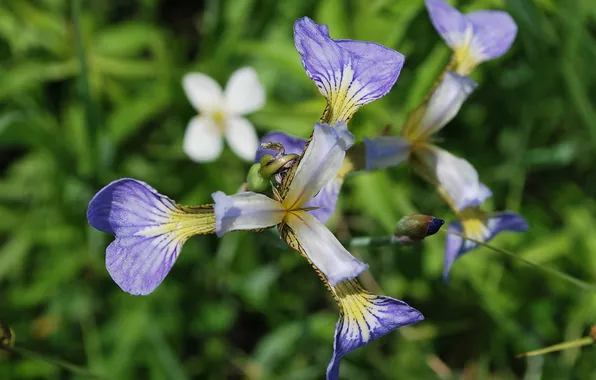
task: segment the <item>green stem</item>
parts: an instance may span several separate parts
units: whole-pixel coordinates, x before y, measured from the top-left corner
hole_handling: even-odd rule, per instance
[[[349,240],[346,245],[350,248],[362,248],[377,247],[381,246],[399,244],[399,243],[391,234],[390,236],[374,237],[356,237]]]

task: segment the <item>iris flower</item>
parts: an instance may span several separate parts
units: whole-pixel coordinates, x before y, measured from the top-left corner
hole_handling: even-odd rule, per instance
[[[353,144],[353,137],[343,122],[333,126],[316,123],[312,139],[300,159],[286,174],[279,187],[273,190],[273,197],[257,193],[245,192],[227,196],[222,192],[213,193],[215,204],[194,207],[180,206],[145,183],[134,179],[123,179],[113,182],[98,192],[90,202],[87,214],[89,223],[98,230],[113,234],[117,237],[106,249],[106,266],[113,279],[124,291],[137,295],[149,294],[163,281],[179,255],[183,244],[190,236],[215,233],[220,236],[231,231],[242,230],[257,230],[277,226],[281,237],[311,264],[340,307],[340,318],[336,326],[334,342],[334,353],[327,371],[327,379],[334,380],[338,377],[340,359],[346,354],[402,326],[415,323],[423,319],[421,313],[400,300],[372,294],[362,289],[355,277],[369,267],[350,254],[326,227],[311,214],[312,210],[308,203],[337,173],[341,166],[347,149]]]
[[[199,114],[190,120],[184,138],[183,148],[186,154],[193,160],[199,162],[213,161],[219,157],[223,149],[223,137],[224,135],[230,147],[238,156],[247,161],[252,161],[258,146],[258,138],[253,125],[243,115],[254,112],[262,108],[265,102],[265,91],[254,69],[249,67],[244,67],[234,72],[223,91],[217,82],[207,75],[200,73],[190,73],[185,75],[182,81],[184,91],[190,102]]]
[[[296,45],[307,73],[315,82],[328,103],[323,119],[331,123],[316,123],[311,139],[307,142],[298,139],[281,141],[289,153],[300,153],[299,157],[281,175],[279,181],[272,181],[270,194],[247,192],[230,195],[219,192],[212,193],[214,204],[199,206],[181,206],[142,181],[126,178],[112,182],[97,193],[90,202],[87,214],[88,222],[97,229],[115,235],[115,239],[106,249],[106,266],[113,279],[124,291],[138,295],[149,294],[163,281],[179,255],[185,241],[192,236],[215,233],[219,236],[238,230],[259,230],[276,226],[282,239],[309,262],[339,306],[340,318],[336,325],[333,356],[327,370],[327,380],[336,380],[339,375],[340,359],[348,353],[400,327],[418,322],[424,318],[421,313],[400,300],[372,294],[364,290],[355,278],[368,267],[349,253],[322,222],[326,216],[316,215],[329,204],[335,204],[339,189],[329,191],[335,200],[328,202],[323,195],[338,176],[348,148],[353,144],[353,136],[347,129],[346,123],[359,107],[385,95],[396,81],[405,58],[399,53],[374,43],[331,39],[326,26],[317,24],[306,17],[296,21],[294,28]],[[199,111],[207,113],[208,120],[196,120],[197,124],[211,125],[221,118],[208,97],[202,97],[200,92],[193,92],[192,101]],[[198,158],[209,159],[219,154],[221,146],[210,153],[198,149],[194,152]],[[215,89],[214,83],[201,76],[196,78],[206,88]],[[248,109],[239,107],[234,115],[244,114]],[[255,102],[248,99],[249,109],[256,109]],[[219,138],[209,140],[221,144]],[[228,135],[233,150],[235,145]]]
[[[438,186],[452,201],[456,210],[461,210],[467,207],[480,205],[491,195],[491,191],[479,181],[478,173],[469,162],[461,158],[457,157],[433,144],[432,136],[439,131],[450,121],[455,117],[463,103],[476,87],[475,83],[468,77],[451,72],[447,72],[426,103],[415,110],[402,130],[402,136],[383,136],[373,139],[365,139],[366,153],[366,169],[370,170],[394,166],[408,160],[415,170],[422,176]]]
[[[298,251],[315,269],[340,307],[340,319],[336,326],[333,357],[327,371],[327,380],[338,379],[340,359],[346,354],[402,326],[418,322],[423,319],[422,314],[401,301],[392,298],[370,294],[364,290],[354,278],[368,267],[350,254],[324,225],[311,214],[309,203],[320,190],[335,177],[342,164],[346,150],[353,144],[353,137],[347,130],[344,122],[334,125],[316,124],[313,136],[301,159],[285,177],[279,190],[273,192],[274,198],[259,193],[246,192],[229,196],[219,192],[213,194],[218,236],[237,230],[255,230],[277,226],[281,236],[289,246]]]
[[[301,61],[308,77],[314,81],[320,92],[327,100],[327,106],[321,121],[333,124],[339,121],[348,122],[356,111],[362,106],[386,95],[396,82],[405,60],[404,56],[400,53],[376,43],[343,39],[330,39],[328,26],[316,23],[307,16],[296,21],[294,25],[294,39],[296,47],[301,57]]]
[[[453,59],[454,70],[460,74],[466,75],[473,71],[476,66],[483,62],[500,57],[508,51],[515,39],[517,32],[517,25],[510,15],[503,11],[477,11],[467,14],[463,14],[443,0],[424,0],[432,23],[441,36],[454,52]]]
[[[407,160],[418,174],[434,185],[453,210],[460,221],[449,224],[448,231],[460,233],[486,243],[501,231],[525,232],[528,227],[526,222],[520,215],[510,212],[487,214],[478,207],[493,194],[488,187],[479,181],[478,173],[472,165],[464,159],[455,156],[432,143],[432,136],[441,129],[455,117],[464,102],[477,85],[468,77],[447,71],[427,101],[412,113],[402,131],[401,136],[383,136],[365,141],[366,151],[366,169],[369,170],[393,166]],[[447,241],[445,254],[444,277],[447,278],[450,268],[456,258],[476,247],[476,243],[449,234]]]

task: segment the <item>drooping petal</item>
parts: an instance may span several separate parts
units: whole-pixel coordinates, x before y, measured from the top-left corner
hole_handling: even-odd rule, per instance
[[[261,144],[270,142],[279,143],[284,146],[285,154],[301,154],[307,144],[308,140],[279,131],[272,131],[263,136],[260,140]],[[278,151],[271,149],[267,149],[260,147],[258,147],[254,163],[258,163],[265,154],[275,155]]]
[[[215,122],[209,116],[195,116],[190,120],[185,133],[183,143],[183,150],[193,161],[200,162],[209,162],[217,159],[220,155],[223,149],[223,143],[221,134]]]
[[[112,182],[97,193],[90,202],[87,212],[88,222],[95,228],[101,231],[113,234],[117,237],[106,249],[106,267],[112,278],[124,291],[136,295],[144,295],[152,292],[163,280],[175,262],[185,241],[193,235],[215,233],[215,217],[211,206],[189,207],[180,206],[145,183],[134,179],[126,178]]]
[[[387,94],[397,80],[405,59],[403,55],[391,49],[375,43],[349,40],[335,40],[330,38],[327,25],[317,24],[306,16],[294,22],[294,41],[307,75],[314,81],[322,95],[327,98],[328,108],[322,121],[333,123],[340,121],[348,121],[358,108]]]
[[[474,59],[478,63],[493,59],[499,58],[509,50],[515,39],[517,34],[517,26],[514,20],[507,12],[501,11],[477,11],[466,14],[466,18],[473,24],[473,36],[470,43],[469,49],[469,53]]]
[[[310,214],[304,211],[289,212],[284,220],[284,224],[281,229],[282,238],[293,248],[302,254],[321,272],[333,286],[347,279],[352,279],[368,268],[368,265],[363,263],[355,258],[346,250],[332,233],[323,224]]]
[[[286,192],[282,193],[284,206],[288,209],[298,209],[309,201],[326,185],[336,176],[343,163],[346,151],[353,143],[355,137],[348,131],[345,123],[341,122],[332,126],[322,123],[317,123],[314,128],[313,136],[292,177],[288,178],[289,186]]]
[[[488,60],[497,58],[507,52],[515,39],[517,32],[517,25],[508,13],[501,11],[479,11],[464,15],[443,0],[426,0],[426,6],[433,24],[435,28],[446,42],[453,50],[455,54],[455,71],[461,74],[468,74],[479,64]]]
[[[257,149],[259,145],[259,141],[254,127],[250,121],[243,117],[237,116],[232,116],[226,120],[226,139],[232,150],[241,158],[247,161],[251,161],[254,160]]]
[[[479,241],[488,242],[499,233],[504,231],[521,232],[526,232],[529,226],[525,219],[519,214],[512,212],[500,212],[487,215],[477,208],[473,207],[465,210],[462,214],[465,218],[460,221],[452,222],[448,227],[448,232],[453,232],[464,235]],[[456,259],[465,253],[478,247],[478,244],[469,240],[465,240],[459,236],[448,234],[446,240],[443,278],[448,279],[450,269]]]
[[[224,104],[224,101],[221,87],[217,82],[207,75],[200,73],[187,73],[182,80],[182,85],[187,97],[196,110],[202,113],[211,113],[221,109]]]
[[[327,380],[337,380],[339,376],[340,360],[344,355],[373,341],[393,331],[398,328],[416,323],[424,319],[421,313],[404,302],[393,298],[371,294],[363,289],[356,280],[342,282],[332,290],[340,308],[340,318],[336,325],[334,343],[334,353],[327,370]]]
[[[307,207],[316,207],[308,212],[311,214],[324,224],[329,220],[335,211],[339,196],[340,191],[343,184],[343,178],[335,177],[321,189],[319,193],[304,206]]]
[[[367,171],[395,166],[407,160],[409,156],[411,148],[411,144],[409,140],[396,136],[380,136],[373,139],[364,139],[366,154],[366,169]]]
[[[453,202],[454,207],[459,210],[472,206],[478,206],[493,194],[490,189],[479,181],[478,174],[474,168],[469,162],[435,146],[428,146],[416,151],[416,156],[424,165],[428,170],[428,174],[437,182],[440,187]]]
[[[233,115],[244,115],[261,109],[265,103],[265,89],[259,80],[257,72],[251,67],[244,67],[235,71],[229,79],[225,89],[225,94],[226,110]]]
[[[414,136],[419,138],[429,136],[435,133],[442,128],[456,116],[464,102],[477,86],[477,84],[467,76],[463,76],[453,72],[448,71],[432,94],[427,104],[423,105],[425,109],[416,129],[412,131]]]
[[[286,211],[280,203],[262,194],[251,192],[244,192],[228,196],[219,190],[211,195],[215,203],[213,206],[215,214],[216,226],[216,232],[219,237],[230,231],[245,230],[251,230],[271,227],[279,224],[282,220]]]

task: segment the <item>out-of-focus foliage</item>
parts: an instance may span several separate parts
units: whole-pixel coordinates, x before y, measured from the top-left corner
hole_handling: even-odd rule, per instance
[[[233,233],[220,240],[211,235],[188,241],[176,266],[154,294],[136,298],[123,293],[110,279],[104,267],[104,249],[111,237],[91,229],[84,218],[88,200],[102,186],[119,177],[136,177],[184,204],[208,203],[213,191],[235,192],[249,168],[227,149],[218,162],[196,165],[182,154],[182,135],[193,112],[184,95],[179,81],[185,72],[201,70],[222,82],[241,65],[255,66],[268,91],[266,108],[250,117],[261,135],[274,128],[307,138],[325,103],[303,71],[291,37],[294,19],[306,15],[329,26],[332,37],[375,41],[404,53],[408,60],[392,93],[358,112],[350,127],[358,138],[377,135],[388,122],[396,129],[428,90],[448,60],[449,53],[428,20],[423,0],[196,0],[85,1],[77,13],[66,0],[2,0],[0,14],[0,318],[15,329],[18,345],[81,365],[109,379],[214,379],[246,377],[252,379],[321,379],[331,354],[337,309],[309,265],[269,234]],[[590,0],[470,0],[458,4],[464,10],[505,8],[519,24],[519,36],[508,55],[479,67],[473,78],[481,85],[442,134],[443,146],[467,158],[494,192],[491,207],[521,212],[532,226],[527,235],[504,234],[493,242],[543,266],[550,266],[592,283],[596,282],[596,108],[596,37],[596,9]],[[371,265],[375,278],[363,277],[365,286],[379,285],[387,295],[403,299],[424,313],[426,321],[394,333],[346,357],[341,368],[345,379],[407,379],[464,378],[588,379],[596,377],[596,350],[590,347],[525,359],[514,359],[516,353],[583,336],[596,318],[596,295],[481,247],[456,262],[447,285],[441,278],[444,238],[440,233],[417,245],[352,250]],[[453,219],[433,190],[403,167],[348,177],[340,199],[341,211],[331,223],[339,238],[390,234],[401,215],[418,212]],[[47,379],[84,378],[47,362],[0,351],[0,379]],[[81,39],[87,66],[82,66],[77,43]],[[72,23],[78,13],[79,29]]]

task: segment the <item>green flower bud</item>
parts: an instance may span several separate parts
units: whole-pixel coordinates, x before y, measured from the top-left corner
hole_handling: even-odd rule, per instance
[[[261,163],[255,164],[250,167],[247,177],[247,191],[262,192],[267,190],[270,185],[269,177],[264,177],[261,173]]]
[[[426,237],[436,234],[444,223],[443,219],[433,218],[435,217],[419,214],[409,216],[405,216],[398,221],[394,235],[398,240],[405,243],[422,240]]]

